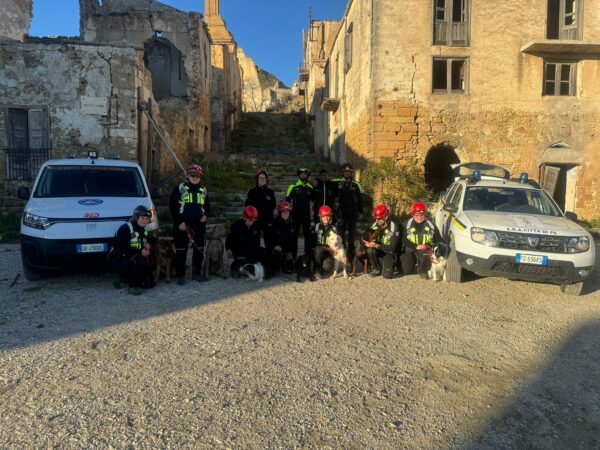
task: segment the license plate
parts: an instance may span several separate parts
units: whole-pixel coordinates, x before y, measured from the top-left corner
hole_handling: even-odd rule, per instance
[[[106,243],[97,243],[93,244],[77,244],[77,253],[85,253],[104,252],[108,251],[108,244]]]
[[[523,254],[516,254],[516,263],[521,264],[529,264],[545,266],[547,265],[548,260],[547,256],[543,256]]]

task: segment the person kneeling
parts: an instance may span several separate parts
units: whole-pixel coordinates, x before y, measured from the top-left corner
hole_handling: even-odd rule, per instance
[[[230,268],[232,279],[240,276],[239,268],[247,264],[252,264],[262,262],[264,251],[260,246],[260,229],[257,223],[258,217],[258,213],[256,208],[252,206],[246,206],[243,210],[242,218],[239,219],[231,225],[230,232],[226,239],[225,246],[226,250],[231,252],[234,260]]]
[[[383,274],[383,278],[392,278],[396,259],[396,250],[399,237],[399,233],[397,225],[393,221],[389,220],[389,208],[385,205],[381,204],[374,208],[373,215],[376,220],[373,224],[371,228],[376,236],[373,241],[369,241],[363,240],[363,243],[367,249],[367,254],[371,268],[370,275],[374,277]],[[383,269],[380,263],[380,258],[383,258]]]
[[[115,240],[109,256],[112,268],[117,274],[113,284],[116,288],[122,287],[122,283],[128,283],[130,295],[142,295],[142,288],[153,288],[155,284],[153,277],[152,268],[145,260],[151,256],[151,248],[155,242],[154,238],[150,237],[145,229],[151,219],[151,211],[142,205],[135,208],[132,220],[122,225],[118,230],[115,236]]]
[[[291,205],[286,201],[281,201],[277,207],[279,215],[275,220],[273,224],[273,242],[272,261],[274,272],[281,270],[286,274],[290,274],[294,272],[294,264],[296,260],[298,247],[297,242],[297,226],[291,218]]]
[[[331,224],[332,218],[332,209],[328,206],[322,206],[318,212],[320,222],[315,225],[316,244],[314,248],[315,271],[322,277],[329,275],[333,272],[335,265],[332,249],[327,245],[327,238],[331,235],[338,234],[336,227]]]
[[[403,242],[404,252],[400,257],[403,274],[408,275],[414,273],[415,265],[417,266],[417,271],[420,277],[424,279],[428,278],[427,273],[431,267],[430,254],[431,248],[434,243],[442,241],[441,236],[435,224],[425,218],[426,207],[422,202],[418,202],[413,205],[412,210],[413,217],[405,222],[402,227],[406,231],[403,235]]]

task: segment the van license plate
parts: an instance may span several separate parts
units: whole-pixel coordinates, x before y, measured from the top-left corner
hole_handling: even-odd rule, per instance
[[[100,252],[104,252],[108,251],[108,244],[104,243],[96,243],[94,244],[77,244],[77,253],[87,253]]]
[[[543,256],[523,254],[516,254],[516,263],[521,264],[529,264],[545,266],[547,265],[548,260],[547,256]]]

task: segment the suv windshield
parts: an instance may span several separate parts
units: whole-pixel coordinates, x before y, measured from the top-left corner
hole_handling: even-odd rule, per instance
[[[516,213],[533,214],[553,216],[561,216],[560,211],[556,207],[548,196],[543,190],[525,189],[502,187],[469,187],[466,192],[464,201],[463,210],[468,211],[494,211]]]
[[[147,197],[146,191],[138,170],[134,167],[91,165],[48,165],[43,171],[33,197],[45,198],[60,197],[85,197],[92,196],[115,197]]]

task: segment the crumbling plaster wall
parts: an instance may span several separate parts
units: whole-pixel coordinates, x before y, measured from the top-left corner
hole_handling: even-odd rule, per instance
[[[175,46],[182,53],[184,66],[189,78],[188,97],[162,99],[152,112],[181,160],[186,162],[197,158],[197,154],[210,151],[211,116],[210,92],[212,72],[210,68],[210,39],[200,13],[186,13],[159,3],[146,0],[133,0],[106,1],[100,6],[96,0],[81,0],[81,35],[85,40],[127,45],[144,48],[145,43],[159,37]],[[173,161],[166,157],[161,159],[161,172],[168,172],[173,166]]]
[[[0,37],[4,37],[21,41],[29,34],[30,23],[32,18],[32,0],[2,0],[0,3]]]
[[[143,63],[143,53],[130,47],[102,46],[48,40],[43,43],[0,43],[0,146],[7,147],[6,113],[8,107],[26,108],[35,107],[47,107],[49,126],[49,137],[52,158],[62,158],[71,153],[81,154],[87,149],[101,149],[105,155],[118,154],[122,159],[137,160],[138,136],[136,125],[137,101],[137,88],[143,88],[149,79]],[[108,111],[106,115],[92,113],[82,106],[82,97],[108,99]],[[6,166],[1,164],[0,179],[6,180]],[[4,187],[7,192],[13,191],[11,183],[6,182]]]

